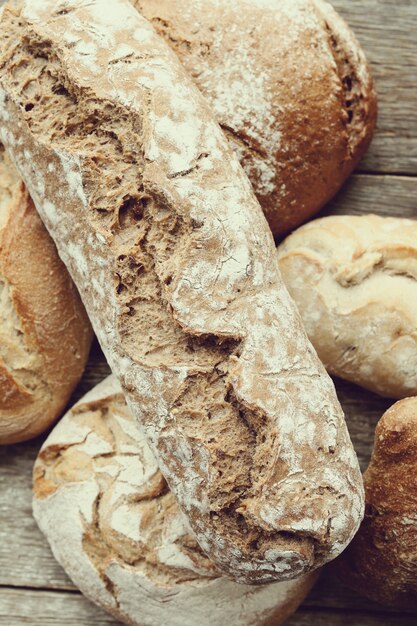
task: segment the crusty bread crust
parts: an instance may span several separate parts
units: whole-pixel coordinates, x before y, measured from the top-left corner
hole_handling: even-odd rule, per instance
[[[283,242],[278,249],[279,264],[284,281],[297,304],[309,336],[328,372],[360,385],[383,396],[399,398],[417,394],[417,221],[400,218],[391,218],[374,215],[358,216],[334,216],[316,220],[300,228]]]
[[[0,130],[77,285],[113,372],[118,375],[131,407],[145,431],[167,481],[188,516],[201,546],[222,571],[243,582],[266,582],[294,578],[335,557],[351,539],[364,512],[361,477],[334,387],[307,339],[298,314],[278,274],[273,239],[249,183],[206,104],[169,48],[126,0],[69,0],[62,9],[53,0],[10,3],[3,16],[0,61]]]
[[[366,495],[366,514],[362,525],[354,540],[342,557],[335,562],[335,567],[344,583],[374,601],[400,608],[415,609],[417,598],[417,568],[416,557],[417,535],[417,473],[416,469],[417,449],[417,397],[410,397],[397,402],[384,414],[377,426],[375,436],[375,446],[370,464],[364,475]]]
[[[42,223],[28,194],[16,171],[0,144],[0,445],[27,440],[41,433],[56,419],[65,406],[84,369],[92,338],[92,330],[78,294],[63,264],[58,257],[55,246]]]
[[[293,613],[317,579],[315,572],[295,581],[249,587],[221,578],[199,547],[174,497],[169,491],[155,460],[125,403],[120,386],[113,377],[109,377],[91,391],[67,413],[45,442],[35,463],[33,509],[36,520],[50,543],[53,553],[75,584],[92,600],[113,614],[116,618],[134,626],[168,625],[173,626],[224,626],[280,625]]]
[[[357,164],[369,145],[376,123],[376,98],[370,71],[361,47],[346,24],[328,3],[320,0],[141,0],[132,0],[132,4],[147,18],[175,52],[212,108],[250,180],[274,235],[281,236],[301,224],[318,211],[338,190]]]

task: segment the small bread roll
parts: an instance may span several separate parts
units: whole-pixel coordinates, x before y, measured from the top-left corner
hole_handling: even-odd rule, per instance
[[[9,444],[29,439],[41,433],[58,417],[83,373],[92,339],[92,330],[77,291],[57,253],[55,246],[42,223],[23,184],[0,143],[0,444]]]
[[[33,511],[38,524],[50,543],[54,555],[73,581],[85,595],[125,623],[141,626],[224,626],[279,625],[294,611],[310,589],[317,576],[310,574],[298,580],[251,587],[235,583],[221,576],[198,546],[146,443],[125,403],[119,384],[110,376],[89,393],[60,421],[43,446],[35,465]]]
[[[364,54],[354,35],[330,4],[322,0],[164,0],[132,0],[132,4],[149,20],[178,56],[211,107],[250,179],[274,235],[282,235],[296,227],[315,213],[336,193],[357,164],[369,145],[376,121],[376,98],[370,73]]]
[[[415,610],[417,599],[417,397],[411,397],[398,402],[383,415],[376,429],[375,446],[370,464],[364,475],[367,508],[365,518],[360,529],[353,542],[341,557],[335,563],[343,581],[358,592],[377,602],[401,608],[411,608]]]
[[[330,373],[355,383],[386,397],[400,398],[417,394],[417,221],[367,215],[363,216],[335,216],[316,220],[300,228],[278,247],[279,266],[285,283],[299,308],[309,337],[326,368]]]

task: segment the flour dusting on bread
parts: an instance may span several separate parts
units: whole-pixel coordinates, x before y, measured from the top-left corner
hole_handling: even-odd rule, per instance
[[[197,620],[203,626],[220,626],[225,620],[232,626],[248,626],[268,620],[280,625],[296,608],[313,584],[316,576],[311,574],[296,581],[248,587],[220,577],[209,560],[201,551],[187,523],[159,470],[155,460],[125,403],[121,390],[114,377],[109,377],[91,391],[67,413],[43,445],[35,465],[33,510],[38,523],[48,540],[57,559],[81,591],[116,617],[131,625],[150,626],[169,623],[178,626],[194,626]]]
[[[249,183],[206,104],[167,45],[155,35],[147,22],[127,2],[117,1],[112,9],[121,12],[118,21],[96,15],[108,9],[103,0],[67,2],[63,12],[52,2],[16,2],[20,18],[8,11],[4,14],[0,82],[7,90],[11,122],[5,126],[24,137],[25,148],[37,157],[29,161],[20,148],[12,153],[81,293],[111,367],[120,378],[129,403],[148,438],[161,469],[188,518],[201,546],[221,570],[243,582],[265,582],[292,578],[317,567],[338,554],[354,534],[363,512],[361,478],[334,388],[307,339],[300,318],[279,277],[272,237]],[[116,59],[113,48],[128,41],[133,51]],[[50,220],[43,204],[50,201],[59,213],[59,221]],[[79,55],[75,40],[94,43]],[[312,439],[299,442],[299,432],[309,427]],[[39,93],[25,93],[29,75]],[[91,70],[92,55],[100,70],[100,81]],[[37,181],[41,175],[45,181],[44,194]],[[136,32],[145,32],[147,37],[133,38]]]

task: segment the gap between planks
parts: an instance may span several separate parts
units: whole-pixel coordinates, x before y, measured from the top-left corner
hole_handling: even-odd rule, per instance
[[[0,624],[6,626],[22,626],[28,624],[32,626],[63,626],[77,624],[84,626],[116,626],[117,622],[87,600],[79,593],[36,591],[2,587],[0,591]],[[335,610],[315,608],[302,608],[286,622],[286,626],[361,626],[379,626],[382,618],[384,626],[415,626],[415,618],[408,615],[392,615],[387,617],[383,614],[369,613],[365,611],[347,613],[342,610]]]

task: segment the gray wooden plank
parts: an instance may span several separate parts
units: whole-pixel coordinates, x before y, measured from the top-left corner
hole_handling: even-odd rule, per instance
[[[371,65],[377,88],[379,107],[378,129],[372,145],[360,168],[365,170],[395,173],[399,172],[417,174],[417,109],[415,105],[416,94],[415,77],[417,70],[417,14],[415,2],[411,0],[329,0],[333,5],[348,22],[362,44]]]
[[[0,588],[0,626],[7,626],[95,626],[115,626],[119,623],[101,609],[90,602],[80,594],[74,593],[53,592],[4,588]]]
[[[409,616],[378,614],[371,614],[364,612],[354,612],[350,613],[331,611],[310,611],[300,610],[291,618],[285,622],[285,626],[416,626],[416,621],[415,617]]]
[[[41,442],[39,438],[32,443],[6,447],[0,451],[0,584],[60,588],[67,588],[71,586],[63,571],[54,560],[46,542],[37,528],[31,514],[31,477],[33,462]]]
[[[334,610],[340,610],[349,613],[354,613],[361,612],[369,614],[377,615],[381,614],[385,616],[398,614],[400,612],[394,608],[384,607],[361,596],[344,586],[336,577],[331,567],[325,567],[318,581],[310,594],[303,603],[303,610],[312,609],[321,610],[325,609]],[[403,614],[408,614],[413,617],[415,624],[417,624],[416,612],[410,609],[402,611]]]
[[[353,214],[358,215],[366,213],[376,213],[380,215],[412,218],[417,219],[417,177],[398,176],[354,174],[346,183],[334,200],[327,205],[320,215],[339,214]]]
[[[120,623],[114,620],[79,594],[63,592],[54,592],[5,588],[0,588],[0,625],[9,626],[60,626],[79,624],[83,626],[115,626]],[[365,612],[354,612],[348,615],[339,611],[317,610],[305,610],[301,609],[286,622],[287,626],[415,626],[416,622],[414,617],[403,615],[386,615],[382,613],[371,615]]]

